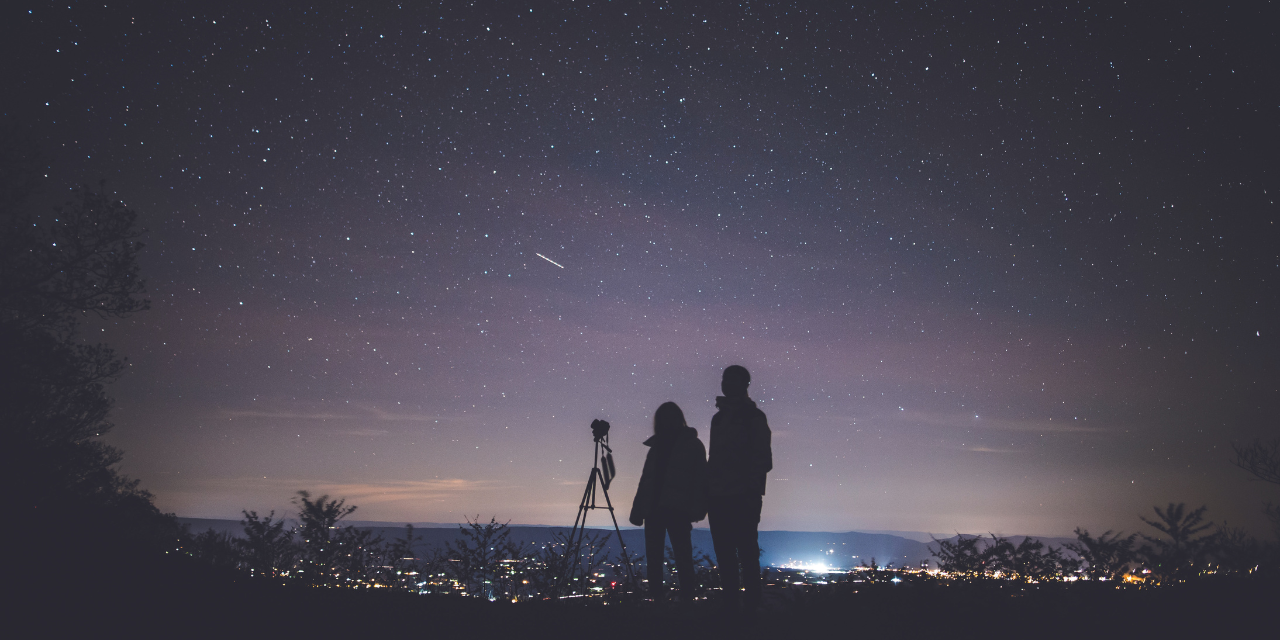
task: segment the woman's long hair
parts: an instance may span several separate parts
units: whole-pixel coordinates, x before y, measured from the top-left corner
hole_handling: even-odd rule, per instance
[[[673,402],[665,402],[656,411],[654,417],[654,434],[660,436],[675,434],[680,429],[686,426],[685,418],[681,409]]]

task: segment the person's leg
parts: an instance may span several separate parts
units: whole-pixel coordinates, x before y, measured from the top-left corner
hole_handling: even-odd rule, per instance
[[[739,587],[738,564],[737,549],[732,524],[732,514],[726,499],[722,497],[712,498],[708,515],[708,519],[722,590],[731,599],[737,599]]]
[[[761,572],[759,560],[758,531],[762,506],[762,496],[746,496],[741,505],[740,537],[738,541],[738,554],[742,566],[745,603],[749,610],[759,607],[762,597]]]
[[[660,596],[663,590],[664,542],[666,535],[666,527],[654,517],[648,517],[644,524],[648,589],[651,596],[656,597]]]
[[[693,599],[696,578],[692,555],[691,532],[691,523],[680,520],[674,520],[668,523],[667,528],[679,578],[679,583],[682,599],[687,602]]]

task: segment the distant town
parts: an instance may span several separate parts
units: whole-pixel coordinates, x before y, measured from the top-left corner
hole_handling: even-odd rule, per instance
[[[178,552],[210,564],[249,573],[256,578],[329,587],[393,589],[424,595],[448,595],[515,602],[570,598],[614,599],[647,592],[642,529],[591,528],[575,539],[570,528],[518,525],[476,518],[458,526],[395,527],[380,523],[342,521],[355,510],[343,501],[299,492],[297,518],[285,519],[246,510],[243,521],[180,519],[185,534]],[[767,598],[787,600],[806,594],[853,593],[880,585],[909,587],[924,584],[947,586],[980,582],[1019,585],[1084,582],[1139,588],[1182,583],[1213,575],[1251,575],[1266,564],[1270,549],[1229,530],[1210,530],[1203,521],[1205,511],[1172,504],[1155,510],[1158,519],[1144,522],[1164,536],[1107,532],[1097,537],[1080,528],[1071,539],[961,535],[922,541],[885,533],[761,531],[762,576]],[[694,599],[714,598],[720,586],[707,530],[695,530]],[[663,575],[683,581],[667,546]]]

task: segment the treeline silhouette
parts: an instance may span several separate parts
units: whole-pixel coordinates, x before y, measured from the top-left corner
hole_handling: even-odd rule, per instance
[[[552,532],[550,542],[512,542],[506,523],[468,518],[455,541],[415,558],[416,534],[408,524],[402,537],[389,541],[365,528],[341,525],[358,507],[324,496],[312,500],[308,491],[299,491],[293,502],[298,509],[296,528],[287,528],[285,519],[243,511],[243,538],[210,530],[194,536],[184,535],[184,552],[213,566],[241,569],[254,576],[286,580],[317,586],[399,589],[410,593],[465,596],[514,602],[578,595],[611,595],[638,592],[640,585],[623,582],[627,573],[622,555],[605,552],[607,535],[589,534],[579,556],[570,558],[566,533]],[[1138,517],[1151,531],[1125,534],[1109,530],[1096,537],[1084,528],[1075,529],[1076,541],[1056,546],[1028,536],[1018,541],[993,534],[935,539],[929,548],[937,571],[927,572],[927,559],[919,567],[867,564],[831,576],[821,584],[850,585],[909,577],[912,582],[931,581],[952,586],[1002,582],[1018,584],[1087,583],[1133,589],[1166,586],[1202,579],[1257,575],[1274,582],[1280,575],[1280,526],[1273,503],[1263,507],[1275,528],[1275,540],[1266,541],[1247,535],[1244,530],[1206,521],[1207,505],[1189,511],[1183,502],[1164,507],[1153,507],[1155,518]],[[1278,443],[1258,440],[1236,448],[1234,463],[1259,481],[1277,484]],[[703,598],[719,589],[714,558],[700,551],[695,554],[695,594]],[[671,549],[667,544],[663,568],[674,577],[677,572]],[[632,556],[631,575],[644,576],[645,557]],[[567,584],[560,581],[576,561],[580,578]],[[772,585],[791,587],[775,578]]]
[[[950,577],[967,580],[1002,579],[1023,582],[1089,580],[1165,585],[1213,575],[1245,574],[1280,571],[1280,545],[1275,541],[1264,542],[1249,536],[1241,528],[1217,527],[1204,520],[1207,506],[1187,511],[1185,503],[1169,504],[1166,508],[1154,507],[1156,519],[1139,518],[1156,531],[1152,534],[1134,533],[1127,536],[1109,530],[1096,537],[1080,527],[1075,530],[1077,541],[1057,547],[1027,536],[1015,545],[1009,538],[992,534],[988,537],[959,535],[949,540],[934,540],[938,547],[933,550],[939,569]]]
[[[1165,508],[1153,507],[1155,518],[1139,517],[1154,532],[1125,534],[1109,530],[1096,537],[1080,527],[1075,530],[1077,541],[1057,548],[1028,537],[1015,545],[1009,539],[991,534],[989,538],[959,535],[949,540],[933,539],[938,548],[932,549],[940,569],[951,577],[965,580],[1004,579],[1022,582],[1081,580],[1139,583],[1150,586],[1169,585],[1212,576],[1261,574],[1274,581],[1280,573],[1280,506],[1268,501],[1262,509],[1272,528],[1273,540],[1261,540],[1246,533],[1245,529],[1206,522],[1207,505],[1189,511],[1184,503],[1169,503]],[[1280,439],[1256,439],[1250,443],[1233,445],[1235,455],[1231,463],[1247,472],[1252,480],[1280,486]]]
[[[606,535],[590,533],[579,557],[571,558],[565,532],[550,532],[550,541],[514,542],[506,523],[468,518],[454,540],[415,557],[419,537],[409,524],[401,536],[388,540],[367,527],[345,526],[342,520],[357,509],[343,501],[299,491],[294,500],[297,526],[272,512],[263,518],[253,511],[243,511],[242,536],[211,530],[183,537],[182,552],[211,566],[235,569],[255,578],[316,586],[362,589],[388,588],[416,594],[432,594],[520,602],[571,596],[600,595],[619,602],[643,592],[643,585],[625,584],[626,569],[619,554],[605,553]],[[933,541],[934,572],[926,561],[918,565],[880,566],[874,558],[848,570],[828,571],[821,581],[796,582],[786,577],[805,570],[765,568],[765,581],[787,600],[794,600],[797,584],[822,592],[816,585],[852,585],[905,580],[956,587],[1001,583],[1028,585],[1084,583],[1121,588],[1150,588],[1225,577],[1261,575],[1273,580],[1280,571],[1279,545],[1246,536],[1242,530],[1224,527],[1205,521],[1206,506],[1189,511],[1184,504],[1155,508],[1155,519],[1140,518],[1154,531],[1126,535],[1110,531],[1096,537],[1078,527],[1075,542],[1055,546],[1031,537],[965,536]],[[714,559],[705,553],[695,554],[695,592],[698,597],[714,597],[719,587]],[[572,562],[578,562],[580,579],[567,584],[559,582]],[[675,563],[669,545],[660,561],[675,578]],[[644,576],[645,557],[632,557],[634,575]]]
[[[308,492],[300,491],[295,498],[300,526],[286,528],[286,520],[275,517],[274,511],[265,516],[259,516],[256,511],[245,511],[242,523],[244,537],[237,537],[211,530],[184,539],[181,548],[192,556],[219,568],[240,569],[258,578],[291,578],[315,586],[385,587],[405,588],[417,568],[412,562],[413,527],[408,525],[404,538],[389,542],[365,529],[338,526],[341,520],[356,510],[356,506],[346,506],[344,501],[321,496],[313,500]]]
[[[570,596],[616,594],[636,589],[624,581],[627,571],[622,554],[610,551],[607,534],[588,531],[577,554],[570,549],[568,532],[549,530],[547,540],[514,541],[507,523],[468,517],[453,540],[417,556],[420,538],[411,524],[406,524],[402,535],[389,540],[367,527],[347,526],[343,520],[358,508],[325,495],[314,498],[306,491],[299,491],[292,501],[297,509],[294,520],[243,510],[240,537],[211,529],[193,535],[185,532],[180,551],[213,567],[238,570],[255,578],[319,586],[360,589],[387,588],[422,594],[470,596],[491,600],[521,601]],[[718,587],[711,557],[699,552],[695,568],[700,593]],[[630,559],[634,573],[642,576],[646,560],[642,555]],[[666,558],[657,559],[674,572],[669,544]]]

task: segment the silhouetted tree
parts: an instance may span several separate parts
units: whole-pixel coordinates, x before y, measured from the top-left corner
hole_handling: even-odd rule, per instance
[[[1083,564],[1080,558],[1071,556],[1063,551],[1068,548],[1064,545],[1061,547],[1050,547],[1049,552],[1057,566],[1057,572],[1054,576],[1059,579],[1065,579],[1073,576],[1077,576]]]
[[[120,317],[149,308],[149,301],[138,297],[145,293],[145,282],[140,278],[137,256],[144,245],[137,239],[144,233],[136,227],[136,213],[106,193],[104,181],[96,190],[86,185],[74,190],[72,199],[49,215],[38,216],[16,205],[3,211],[6,232],[0,245],[4,249],[5,259],[0,265],[0,299],[3,303],[5,322],[22,331],[42,331],[61,337],[72,336],[84,316],[91,313],[103,317]]]
[[[1047,580],[1060,574],[1059,562],[1062,558],[1059,550],[1051,546],[1047,547],[1042,541],[1026,536],[1019,544],[1015,545],[1008,539],[991,534],[991,543],[981,552],[986,572],[998,572],[1005,578],[1023,582]]]
[[[1261,481],[1280,485],[1280,438],[1267,441],[1258,438],[1246,445],[1233,445],[1235,456],[1232,463],[1251,474],[1256,479]]]
[[[936,550],[930,549],[938,561],[938,568],[956,577],[971,578],[997,576],[1012,580],[1026,582],[1059,579],[1066,573],[1074,572],[1080,565],[1073,559],[1065,556],[1060,548],[1054,547],[1034,538],[1026,537],[1017,545],[1007,538],[991,534],[988,542],[980,536],[971,537],[960,535],[953,541],[933,539],[940,547]]]
[[[1185,503],[1169,504],[1165,510],[1154,507],[1158,520],[1150,520],[1140,517],[1143,522],[1164,534],[1164,538],[1142,534],[1147,543],[1139,551],[1139,556],[1158,582],[1182,581],[1196,574],[1203,565],[1205,558],[1216,538],[1216,534],[1198,535],[1213,527],[1213,522],[1204,522],[1204,514],[1207,510],[1206,505],[1186,513]]]
[[[386,571],[381,581],[388,586],[406,590],[416,591],[419,576],[425,571],[429,572],[431,568],[429,559],[422,559],[417,557],[413,546],[422,538],[414,533],[413,524],[406,524],[404,536],[393,540],[385,545],[382,569]]]
[[[1247,535],[1243,529],[1223,526],[1217,529],[1215,543],[1212,550],[1212,557],[1221,571],[1228,573],[1247,573],[1266,564],[1270,551],[1256,539]]]
[[[608,534],[585,531],[577,555],[572,552],[568,532],[552,532],[550,541],[530,550],[522,559],[519,579],[528,581],[527,593],[547,597],[556,597],[577,593],[587,593],[598,581],[594,576],[607,566],[614,577],[626,575],[626,569],[619,558],[611,557],[607,552]],[[563,581],[571,572],[573,576],[567,584]]]
[[[385,573],[387,569],[387,549],[382,537],[371,530],[354,527],[340,527],[333,539],[338,552],[332,565],[333,575],[343,586],[360,587],[371,587],[377,584],[389,585]]]
[[[403,537],[386,542],[380,534],[368,528],[342,526],[341,521],[358,509],[342,500],[323,495],[313,500],[308,491],[298,491],[292,501],[298,507],[299,531],[286,528],[286,520],[275,518],[274,511],[263,517],[255,511],[242,510],[244,537],[233,541],[242,567],[255,575],[298,579],[317,586],[358,588],[387,587],[418,592],[443,565],[438,553],[422,559],[415,556],[414,546],[421,539],[407,523]]]
[[[323,495],[312,502],[310,492],[298,491],[292,502],[300,509],[298,515],[300,526],[299,563],[303,579],[313,584],[329,586],[343,585],[350,576],[343,575],[344,565],[340,564],[340,558],[344,553],[344,545],[337,534],[338,522],[355,511],[355,506],[345,506],[345,500],[330,500],[328,495]]]
[[[525,561],[522,565],[522,580],[528,580],[528,592],[543,597],[555,597],[560,594],[561,581],[565,575],[569,564],[569,535],[564,532],[553,532],[548,542],[538,546],[525,556]]]
[[[211,528],[191,538],[187,546],[192,556],[199,559],[212,566],[222,569],[234,569],[239,568],[241,557],[235,544],[235,540],[230,534],[218,532]]]
[[[99,439],[113,426],[107,419],[112,402],[104,387],[123,372],[126,364],[107,346],[84,341],[78,330],[85,317],[120,318],[148,308],[136,258],[142,246],[134,212],[108,194],[104,186],[76,188],[67,204],[42,214],[27,206],[43,175],[34,146],[20,142],[12,130],[0,131],[0,438],[0,464],[9,479],[5,487],[18,502],[18,514],[31,525],[32,544],[51,544],[83,522],[95,522],[95,535],[74,546],[101,558],[102,550],[88,551],[89,547],[108,547],[116,558],[131,550],[175,549],[180,532],[175,520],[156,509],[150,494],[116,471],[122,453]]]
[[[1235,456],[1231,463],[1249,473],[1254,479],[1268,483],[1280,485],[1280,438],[1267,441],[1258,438],[1246,445],[1233,445]],[[1276,541],[1280,544],[1280,505],[1269,501],[1264,504],[1264,512],[1270,521]]]
[[[455,592],[451,580],[453,573],[447,549],[441,547],[431,549],[422,557],[418,558],[418,575],[415,582],[420,593],[451,594]]]
[[[1014,558],[1015,546],[1007,539],[990,534],[991,540],[980,552],[984,573],[989,574],[998,573],[1007,578],[1018,578],[1019,576],[1016,570],[1016,562]]]
[[[1008,565],[1013,578],[1022,581],[1040,582],[1059,578],[1063,572],[1064,559],[1059,548],[1049,545],[1045,545],[1042,541],[1026,536],[1012,551]]]
[[[82,319],[90,314],[101,318],[123,317],[148,308],[149,302],[139,298],[145,287],[138,275],[137,256],[143,245],[136,240],[142,232],[135,228],[136,214],[101,190],[84,187],[74,192],[74,199],[49,215],[38,216],[16,207],[0,213],[0,337],[5,364],[0,391],[8,439],[18,446],[22,466],[36,472],[26,494],[36,496],[52,491],[94,492],[113,475],[102,471],[119,461],[120,452],[97,439],[112,428],[106,417],[112,405],[104,386],[121,375],[126,363],[104,345],[79,342],[76,334]]]
[[[627,585],[627,588],[638,589],[638,583],[628,581],[638,580],[646,574],[644,554],[625,557],[619,553],[613,555],[603,563],[610,569],[611,573],[621,585]],[[718,573],[716,578],[718,587]]]
[[[577,557],[567,559],[569,565],[575,565],[574,574],[578,579],[579,584],[566,585],[571,593],[587,593],[594,584],[595,576],[610,559],[607,550],[608,534],[584,532],[580,546],[577,550]]]
[[[1126,537],[1108,530],[1095,539],[1084,529],[1078,527],[1075,531],[1077,543],[1069,543],[1065,546],[1075,552],[1084,563],[1084,573],[1090,580],[1116,580],[1122,577],[1133,560],[1134,544],[1137,534],[1131,534]]]
[[[930,551],[938,560],[939,569],[954,576],[968,579],[983,577],[986,572],[981,537],[958,534],[954,540],[946,540],[932,539],[938,546],[937,551],[930,547]]]
[[[113,426],[106,419],[112,403],[104,387],[120,375],[126,364],[104,345],[79,343],[76,330],[84,316],[122,317],[147,308],[147,301],[136,298],[144,292],[136,261],[140,232],[135,227],[136,214],[102,192],[84,187],[74,193],[75,199],[49,215],[37,216],[16,206],[0,213],[0,321],[0,405],[3,409],[8,452],[18,474],[20,494],[39,503],[61,494],[85,495],[109,490],[117,475],[110,468],[122,458],[120,452],[98,440]]]
[[[274,519],[274,510],[264,517],[259,517],[256,511],[242,511],[244,518],[241,522],[245,538],[235,540],[241,552],[243,563],[254,575],[272,577],[288,571],[293,565],[296,554],[292,539],[294,533],[292,529],[285,529],[285,522],[284,518]]]
[[[477,514],[475,519],[466,518],[466,526],[459,525],[460,536],[452,543],[446,543],[446,551],[449,560],[448,569],[457,581],[462,584],[469,595],[491,599],[510,592],[511,571],[504,571],[504,561],[516,559],[520,547],[509,540],[510,533],[507,523],[498,523],[494,517],[487,524],[482,524]]]

